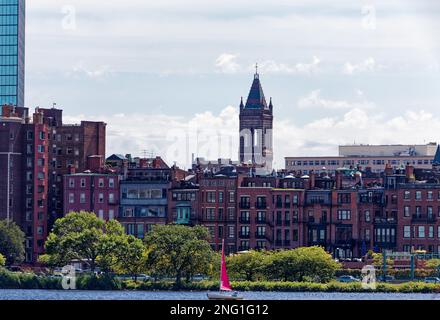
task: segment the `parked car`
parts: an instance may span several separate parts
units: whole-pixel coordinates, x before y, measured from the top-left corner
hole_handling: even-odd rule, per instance
[[[342,282],[348,283],[351,282],[360,282],[360,280],[352,276],[348,275],[344,275],[339,277],[338,276],[337,281]]]
[[[199,274],[197,274],[193,276],[192,279],[194,281],[198,281],[207,280],[210,278],[205,275]]]
[[[383,276],[378,279],[381,281],[386,282],[390,282],[395,281],[395,278],[392,276],[388,275],[384,277]]]
[[[424,280],[425,283],[440,283],[440,278],[436,277],[426,277]]]
[[[150,276],[144,274],[140,274],[135,277],[134,275],[122,274],[121,275],[117,275],[115,278],[119,280],[134,280],[136,279],[138,281],[148,281],[152,279]]]

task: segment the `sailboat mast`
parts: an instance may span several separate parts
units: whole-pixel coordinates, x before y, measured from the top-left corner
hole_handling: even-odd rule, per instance
[[[224,256],[224,239],[222,239],[222,251],[221,255],[220,272],[220,286],[219,291],[222,291],[222,283],[223,273],[222,275],[223,271],[223,265],[225,257]]]

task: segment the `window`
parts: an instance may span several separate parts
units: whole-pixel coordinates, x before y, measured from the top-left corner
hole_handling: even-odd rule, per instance
[[[230,220],[234,220],[236,219],[235,214],[235,208],[228,208],[228,219]]]
[[[104,213],[102,209],[101,209],[98,211],[99,219],[103,220],[104,218]]]
[[[223,192],[219,192],[219,198],[218,202],[221,203],[223,203]]]
[[[294,204],[298,204],[298,195],[293,195],[292,202]]]
[[[69,179],[69,188],[74,188],[75,186],[75,180],[73,179]]]
[[[39,235],[43,235],[44,231],[44,227],[42,226],[38,226],[37,229],[37,234]]]
[[[206,197],[207,195],[206,201],[209,203],[215,203],[216,199],[216,193],[214,192],[207,192]]]
[[[86,198],[85,193],[81,193],[80,196],[80,203],[84,204],[86,202]]]
[[[350,220],[351,218],[351,210],[338,210],[338,220]]]
[[[433,200],[433,191],[428,191],[427,194],[427,199],[429,200]]]
[[[207,208],[206,211],[206,220],[214,220],[215,218],[215,209],[213,208]]]
[[[410,207],[408,206],[404,206],[404,217],[409,217],[410,215]]]
[[[111,209],[109,211],[109,220],[113,220],[114,218],[114,211],[115,210]]]
[[[404,233],[403,237],[406,238],[410,238],[411,236],[411,226],[404,226]]]
[[[86,187],[86,181],[83,177],[80,182],[80,184],[82,188]]]
[[[110,178],[109,181],[109,188],[114,188],[114,184],[115,184],[114,178]]]
[[[98,203],[103,203],[104,201],[104,194],[103,193],[99,193],[98,199]]]
[[[104,187],[104,179],[100,178],[98,181],[99,187],[102,187],[100,188]]]
[[[235,238],[235,226],[228,226],[228,237],[231,239]]]
[[[409,200],[410,198],[410,191],[404,191],[404,198],[405,200]]]
[[[370,212],[371,211],[367,210],[365,212],[365,222],[370,222],[371,220]]]
[[[298,241],[298,230],[296,229],[294,229],[292,234],[293,238],[293,241]]]
[[[429,226],[428,229],[428,237],[430,238],[434,238],[434,226]]]
[[[365,239],[366,241],[370,241],[371,238],[370,233],[370,229],[365,229]]]
[[[115,198],[113,193],[110,193],[109,196],[109,203],[111,204],[115,203]]]
[[[72,204],[74,203],[74,194],[73,193],[69,193],[69,203]]]
[[[416,191],[416,200],[421,200],[422,196],[422,195],[421,191]]]
[[[235,193],[236,192],[233,191],[229,192],[229,201],[230,203],[234,203],[235,201]]]
[[[134,209],[132,208],[125,208],[125,210],[123,212],[123,217],[133,217],[134,215]]]
[[[419,226],[418,229],[418,238],[425,238],[425,226]]]

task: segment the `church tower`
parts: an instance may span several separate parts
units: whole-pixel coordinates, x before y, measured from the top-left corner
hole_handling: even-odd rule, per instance
[[[273,167],[273,137],[272,133],[273,125],[273,111],[272,98],[267,105],[259,77],[258,68],[257,66],[253,81],[246,103],[245,105],[242,98],[240,105],[240,142],[239,159],[242,164],[251,165],[255,168],[255,172],[262,175],[272,173]]]

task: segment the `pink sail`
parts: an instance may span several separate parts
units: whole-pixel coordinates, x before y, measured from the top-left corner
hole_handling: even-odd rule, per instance
[[[220,287],[220,291],[232,291],[232,288],[230,284],[229,279],[227,272],[226,265],[224,249],[224,241],[223,239],[222,248],[221,267]]]

